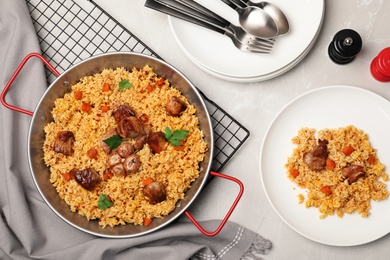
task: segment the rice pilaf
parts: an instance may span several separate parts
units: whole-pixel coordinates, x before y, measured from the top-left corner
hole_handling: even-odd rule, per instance
[[[362,131],[351,125],[334,129],[324,129],[317,131],[312,128],[302,128],[298,131],[298,135],[292,138],[292,143],[296,146],[293,151],[292,155],[288,157],[287,163],[285,165],[289,179],[300,187],[306,189],[307,195],[298,194],[298,203],[305,203],[306,208],[313,207],[318,208],[321,219],[335,214],[340,217],[343,217],[345,213],[350,214],[357,212],[364,218],[369,216],[371,207],[371,200],[378,201],[385,200],[388,196],[388,191],[385,184],[389,179],[388,175],[385,171],[385,167],[379,160],[376,153],[376,149],[372,148],[367,135]],[[321,170],[312,170],[304,161],[305,154],[315,149],[319,140],[327,140],[327,153],[326,166]],[[348,179],[346,173],[346,169],[350,167],[360,169],[359,178]]]
[[[208,148],[201,130],[195,108],[177,89],[170,85],[169,81],[157,75],[150,66],[146,65],[142,68],[129,71],[123,68],[105,69],[100,73],[82,78],[79,83],[72,86],[72,91],[57,99],[52,113],[54,121],[45,126],[44,160],[50,169],[50,181],[56,189],[59,195],[70,207],[71,211],[76,212],[90,220],[97,220],[102,227],[108,226],[123,225],[130,223],[137,225],[144,224],[145,219],[162,218],[174,209],[178,200],[183,199],[186,191],[193,181],[197,179],[200,173],[199,164],[203,159]],[[134,153],[139,156],[141,163],[137,172],[123,176],[111,175],[107,180],[104,176],[108,169],[107,160],[109,155],[103,150],[100,144],[103,136],[109,129],[118,125],[111,113],[115,108],[123,104],[129,104],[136,116],[147,115],[146,126],[152,132],[160,131],[165,132],[168,126],[171,130],[184,130],[189,131],[180,150],[168,143],[165,150],[155,154],[147,144]],[[76,180],[63,177],[75,168],[81,169],[92,168],[100,175],[100,182],[91,190],[86,190]],[[151,205],[143,193],[146,179],[152,179],[163,184],[166,191],[166,200]],[[73,151],[71,155],[55,152],[53,148],[57,133],[64,130],[72,132],[74,136]],[[186,109],[178,116],[170,116],[165,110],[165,105],[172,96],[180,98],[186,105]],[[98,208],[98,200],[103,193],[107,196],[113,205],[103,210]],[[125,90],[117,87],[124,78],[130,83]],[[92,159],[88,153],[92,148],[96,150],[96,154]],[[82,92],[82,98],[75,97],[76,92]],[[85,104],[90,104],[89,110],[82,109]],[[104,89],[104,84],[110,88]]]

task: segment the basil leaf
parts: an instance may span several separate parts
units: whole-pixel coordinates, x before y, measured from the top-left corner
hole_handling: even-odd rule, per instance
[[[128,81],[130,80],[124,79],[122,79],[119,83],[119,89],[121,90],[130,89],[133,85]]]
[[[104,210],[112,206],[113,204],[108,198],[106,194],[101,194],[98,201],[98,208],[102,210]]]
[[[122,143],[123,139],[118,135],[114,135],[102,141],[105,143],[109,146],[111,150],[112,150],[116,148]]]

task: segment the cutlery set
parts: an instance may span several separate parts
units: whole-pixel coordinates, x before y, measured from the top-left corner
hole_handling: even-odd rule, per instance
[[[285,34],[289,29],[289,25],[286,17],[279,8],[266,2],[257,3],[247,2],[243,0],[221,0],[232,8],[237,12],[240,22],[240,26],[233,24],[223,17],[214,12],[198,2],[191,0],[146,0],[145,5],[147,7],[185,21],[198,25],[229,37],[232,41],[236,48],[244,52],[266,54],[270,53],[275,42],[275,37]]]

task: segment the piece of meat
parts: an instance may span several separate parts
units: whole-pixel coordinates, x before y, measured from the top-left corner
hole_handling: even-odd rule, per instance
[[[119,123],[117,127],[117,133],[123,138],[134,138],[140,135],[148,134],[146,129],[142,123],[138,118],[134,116],[129,116],[131,117],[126,117],[122,119]]]
[[[87,190],[92,190],[100,181],[100,177],[99,173],[95,170],[91,168],[89,168],[82,170],[76,169],[72,169],[70,172],[71,176],[77,181],[77,183]]]
[[[124,166],[122,163],[121,163],[114,165],[110,167],[111,172],[115,175],[120,176],[126,176],[126,174]]]
[[[127,175],[128,174],[129,174],[137,172],[141,164],[140,158],[141,157],[136,154],[133,154],[127,157],[126,157],[123,163],[124,169]]]
[[[141,150],[147,142],[148,138],[148,135],[144,134],[146,135],[140,135],[134,138],[135,143],[134,144],[134,149],[137,151]]]
[[[317,146],[313,151],[304,153],[303,157],[303,161],[311,170],[318,171],[322,170],[326,168],[326,161],[328,154],[327,147],[328,141],[326,140],[319,140]]]
[[[150,147],[154,153],[159,153],[165,150],[167,141],[163,132],[159,131],[157,132],[153,132],[149,134],[147,142]]]
[[[135,116],[135,114],[134,112],[128,104],[118,106],[116,109],[113,110],[112,115],[117,123],[118,123],[124,118],[132,116]]]
[[[362,166],[356,165],[351,165],[342,169],[342,176],[348,179],[349,184],[351,184],[355,182],[360,178],[365,176],[364,168]]]
[[[187,107],[187,105],[182,100],[175,96],[174,96],[170,98],[165,107],[169,115],[174,116],[179,116],[181,112],[183,112]]]
[[[112,151],[111,150],[110,146],[103,141],[115,135],[118,135],[116,128],[113,128],[109,130],[101,137],[100,145],[103,150],[106,154],[108,154]]]
[[[134,146],[126,141],[118,146],[116,150],[119,155],[124,158],[134,153]]]
[[[155,181],[144,187],[143,191],[144,195],[148,198],[149,203],[153,205],[163,201],[166,200],[166,193],[164,185],[162,183]]]
[[[119,153],[115,152],[113,152],[107,157],[107,161],[110,166],[113,166],[117,164],[121,163],[122,159],[122,158]]]
[[[74,136],[73,132],[69,131],[59,131],[57,134],[54,144],[54,151],[58,153],[61,153],[68,156],[69,155],[73,154],[73,148]]]

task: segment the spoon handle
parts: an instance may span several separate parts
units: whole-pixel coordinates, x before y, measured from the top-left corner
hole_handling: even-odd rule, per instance
[[[223,2],[227,5],[231,7],[233,9],[244,7],[238,4],[238,3],[233,0],[220,0]]]
[[[226,30],[229,23],[229,22],[225,20],[221,21],[222,17],[217,17],[219,16],[211,17],[203,13],[199,12],[192,7],[187,6],[180,3],[175,0],[155,0],[155,1],[172,9],[175,10],[202,21],[203,22],[210,24],[224,30]],[[221,19],[216,19],[215,17],[220,18]]]
[[[240,25],[239,18],[237,11],[230,7],[223,2],[219,0],[192,0],[207,9],[222,17],[228,21],[232,24],[238,26]]]
[[[180,11],[184,11],[189,13],[189,15],[194,15],[200,18],[205,18],[203,15],[217,20],[226,25],[228,25],[230,22],[225,19],[214,12],[208,9],[203,6],[192,0],[155,0],[158,2],[160,1],[168,4],[175,9],[179,9]]]
[[[208,9],[203,6],[192,0],[174,0],[193,9],[208,16],[212,17],[226,24],[230,23],[227,20],[220,16]]]
[[[210,19],[208,22],[203,21],[200,19],[193,16],[191,16],[181,10],[177,9],[173,9],[173,8],[162,3],[161,4],[161,0],[146,0],[145,4],[143,4],[147,7],[166,14],[194,24],[199,25],[203,27],[214,31],[223,34],[225,33],[227,29],[226,29],[222,26],[222,28],[220,28],[221,25],[217,23],[213,24]]]

